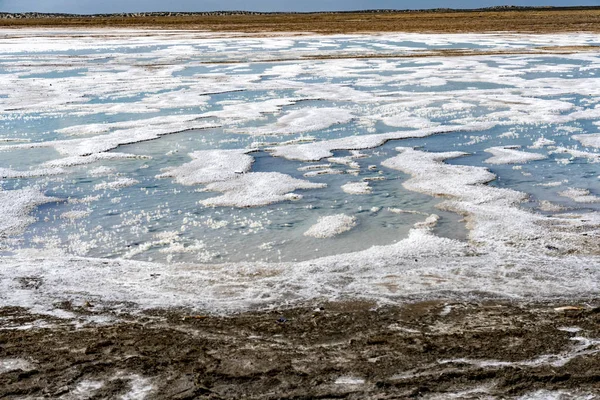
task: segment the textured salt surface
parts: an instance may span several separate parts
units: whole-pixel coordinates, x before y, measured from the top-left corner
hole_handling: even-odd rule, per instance
[[[574,134],[573,139],[577,140],[582,143],[583,146],[590,147],[600,148],[600,133],[595,133],[597,134],[575,135]]]
[[[330,238],[341,234],[350,230],[356,226],[357,222],[355,217],[342,214],[320,217],[316,224],[310,227],[303,235],[318,238]]]
[[[30,215],[36,206],[52,202],[60,201],[59,199],[45,196],[37,190],[28,188],[19,190],[4,191],[0,189],[0,203],[3,207],[2,216],[0,219],[0,238],[10,236],[21,234],[29,224],[35,222],[35,218]]]
[[[327,187],[324,183],[314,183],[307,181],[293,178],[288,175],[275,172],[268,173],[264,172],[250,172],[228,181],[212,183],[206,186],[206,190],[225,193],[223,195],[200,201],[204,206],[218,206],[223,207],[227,206],[238,207],[255,207],[285,201],[302,199],[302,195],[293,192],[300,189],[314,189]]]
[[[355,195],[368,194],[372,192],[372,188],[370,187],[368,182],[350,182],[341,186],[342,190],[346,193]]]
[[[558,193],[560,196],[567,197],[572,199],[578,203],[593,203],[600,202],[600,197],[595,195],[591,194],[589,190],[585,189],[573,188],[569,188],[569,189]]]
[[[172,167],[165,169],[164,173],[158,176],[159,178],[172,177],[179,183],[185,185],[194,185],[205,184],[233,179],[239,174],[249,172],[254,161],[253,157],[246,154],[249,151],[243,150],[210,150],[191,153],[190,157],[195,160],[179,167]]]
[[[322,298],[366,297],[385,302],[403,299],[462,296],[578,296],[598,292],[598,182],[599,52],[575,54],[529,54],[540,46],[600,45],[597,35],[451,35],[405,34],[274,37],[266,38],[217,37],[205,32],[111,31],[85,31],[3,30],[0,40],[0,156],[2,160],[0,204],[7,210],[0,222],[0,302],[51,312],[56,301],[97,299],[114,305],[130,302],[142,308],[180,306],[216,311],[231,311]],[[392,53],[403,55],[458,48],[478,51],[523,50],[523,55],[460,57],[332,59],[310,60],[302,58]],[[303,236],[318,219],[341,215],[361,221],[356,228],[326,241]],[[40,277],[37,290],[21,285],[25,277]],[[317,230],[322,232],[341,223],[342,217]]]
[[[484,161],[490,164],[519,164],[526,163],[530,161],[542,160],[548,157],[544,155],[516,150],[520,147],[495,147],[484,150],[494,156]]]

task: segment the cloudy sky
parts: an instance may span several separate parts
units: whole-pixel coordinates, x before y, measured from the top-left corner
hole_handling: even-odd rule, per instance
[[[101,13],[155,11],[253,10],[258,11],[315,11],[338,10],[375,9],[381,8],[392,9],[416,9],[441,7],[456,8],[475,8],[506,4],[539,6],[540,5],[564,6],[569,5],[600,5],[600,0],[471,0],[302,0],[298,1],[282,0],[137,0],[0,0],[0,12],[23,12],[27,11],[73,13]]]

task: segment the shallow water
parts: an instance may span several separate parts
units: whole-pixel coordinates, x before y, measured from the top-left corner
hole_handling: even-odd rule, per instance
[[[6,197],[16,208],[9,217],[19,229],[0,231],[1,255],[77,256],[205,265],[241,261],[298,262],[398,243],[432,213],[440,217],[429,229],[436,236],[467,244],[473,235],[463,218],[472,211],[457,213],[440,204],[449,198],[446,192],[437,197],[405,187],[412,176],[381,164],[397,155],[396,147],[413,147],[425,152],[459,151],[469,153],[444,163],[486,168],[496,176],[489,187],[514,189],[529,196],[506,213],[510,218],[519,207],[540,215],[600,212],[600,149],[583,146],[578,135],[596,134],[600,124],[600,90],[596,76],[600,69],[600,52],[563,55],[527,54],[543,45],[600,45],[598,35],[407,35],[247,38],[214,38],[206,34],[153,32],[142,38],[126,30],[107,36],[98,31],[71,36],[68,31],[31,31],[15,38],[10,31],[0,31],[0,161],[1,189],[10,195],[28,187],[54,199],[34,202],[27,195]],[[303,57],[373,54],[408,55],[440,49],[522,50],[524,55],[307,60]],[[319,238],[304,235],[322,217],[343,214],[353,218],[357,225],[335,237]],[[195,166],[194,158],[215,157],[210,151],[246,149],[214,170]],[[350,194],[342,189],[347,183],[369,182],[366,193]],[[247,170],[231,170],[232,164],[249,156],[254,161]],[[258,193],[259,177],[277,177]],[[251,184],[221,190],[246,179]],[[301,189],[310,182],[327,186]],[[371,144],[374,135],[385,135]],[[293,187],[283,188],[289,178]]]
[[[142,158],[109,160],[69,168],[62,174],[23,179],[3,179],[3,190],[36,186],[48,196],[68,200],[39,206],[34,212],[37,221],[29,226],[13,249],[26,247],[57,248],[68,253],[98,257],[117,257],[161,261],[215,262],[253,260],[294,261],[359,250],[400,241],[423,216],[436,212],[442,219],[434,232],[441,236],[464,240],[468,234],[458,215],[435,209],[440,200],[402,188],[407,176],[378,165],[395,154],[394,146],[412,146],[428,151],[460,150],[472,154],[449,163],[488,167],[498,178],[492,185],[511,188],[531,194],[531,201],[523,205],[535,209],[543,199],[568,209],[600,210],[600,203],[581,204],[558,194],[567,187],[587,189],[598,195],[598,170],[592,159],[573,158],[568,154],[550,154],[547,159],[520,165],[488,165],[486,149],[497,146],[522,146],[522,150],[547,155],[556,147],[581,148],[571,135],[597,132],[597,115],[560,122],[560,116],[579,111],[596,111],[597,94],[574,88],[571,83],[586,80],[600,68],[597,54],[549,56],[489,56],[419,60],[397,59],[305,61],[261,63],[253,60],[319,52],[367,52],[456,48],[495,49],[513,46],[534,47],[526,38],[491,36],[482,41],[462,35],[446,37],[409,35],[413,40],[394,37],[317,37],[286,39],[207,39],[188,44],[189,39],[172,37],[168,44],[134,46],[116,39],[111,45],[94,38],[82,41],[67,36],[39,49],[31,60],[23,53],[30,50],[22,39],[3,39],[11,45],[2,62],[2,79],[16,86],[3,88],[3,110],[1,115],[2,167],[23,172],[62,156],[53,146],[28,149],[29,145],[86,138],[103,141],[96,131],[86,132],[86,125],[132,121],[143,130],[145,119],[171,115],[198,115],[217,128],[171,133],[168,122],[160,139],[120,145],[111,152],[136,154]],[[313,176],[309,181],[328,184],[326,189],[298,191],[304,198],[255,208],[206,207],[197,203],[216,194],[202,191],[202,185],[184,186],[170,178],[156,179],[165,168],[179,166],[190,161],[189,152],[213,149],[260,148],[294,139],[325,140],[350,136],[409,130],[427,126],[465,124],[476,120],[493,121],[496,125],[486,130],[435,135],[419,139],[391,141],[376,149],[363,151],[353,168],[339,163],[330,166],[340,174]],[[310,121],[300,121],[278,136],[269,134],[281,124],[280,118],[296,109],[348,109],[353,119],[311,129]],[[314,239],[302,235],[319,217],[340,213],[357,217],[358,227],[333,239]],[[252,172],[280,172],[302,180],[308,163],[273,157],[266,151],[253,152]],[[371,193],[362,195],[345,194],[340,186],[366,178],[383,179],[370,181]],[[134,179],[132,186],[103,190],[102,184],[121,178]],[[550,146],[527,149],[542,137],[556,142]],[[270,99],[290,99],[286,105],[266,106]],[[581,36],[571,39],[593,45],[595,38]],[[60,129],[81,125],[75,136]],[[351,156],[351,152],[335,150],[334,157]],[[249,61],[242,65],[226,63],[241,58]],[[389,208],[421,213],[392,213]],[[164,38],[159,35],[145,40],[159,42]],[[120,130],[117,124],[101,135]],[[523,108],[519,100],[530,103],[532,109]],[[165,104],[159,99],[174,93]],[[561,182],[555,186],[540,186],[550,182]],[[68,66],[74,56],[78,66]],[[597,148],[585,150],[599,156]],[[98,82],[106,77],[111,85]],[[547,109],[556,102],[558,110]],[[316,164],[332,164],[325,159]],[[547,124],[535,119],[548,118]]]

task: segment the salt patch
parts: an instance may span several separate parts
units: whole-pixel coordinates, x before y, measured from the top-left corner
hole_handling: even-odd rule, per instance
[[[0,179],[6,179],[27,178],[40,177],[53,176],[63,174],[67,172],[64,169],[60,168],[49,168],[35,169],[24,171],[19,171],[6,168],[0,168]]]
[[[338,215],[324,216],[319,218],[316,224],[310,227],[303,235],[318,238],[330,238],[348,231],[355,227],[357,223],[356,217],[350,216],[343,214],[336,214]]]
[[[595,134],[573,135],[572,138],[581,142],[583,146],[600,148],[600,133],[595,133]]]
[[[518,397],[517,400],[593,400],[598,398],[595,394],[587,393],[576,392],[564,390],[539,390]]]
[[[538,139],[528,148],[536,149],[540,149],[546,146],[551,146],[557,143],[553,140],[547,139],[544,137],[542,137]]]
[[[91,214],[91,210],[75,210],[71,211],[65,212],[60,215],[60,218],[64,219],[73,220],[81,219],[86,217],[90,215]]]
[[[354,195],[370,194],[372,192],[372,188],[369,186],[369,182],[349,182],[341,186],[341,189],[346,193]]]
[[[100,190],[116,190],[127,187],[132,186],[140,182],[136,180],[131,178],[120,178],[116,180],[111,182],[103,182],[95,185],[93,189],[97,191]]]
[[[363,385],[365,384],[365,380],[361,378],[352,377],[346,376],[342,377],[340,377],[336,379],[335,384],[340,385]]]
[[[342,124],[350,122],[353,118],[353,114],[349,110],[334,108],[307,108],[305,109],[293,110],[278,119],[276,123],[254,128],[238,129],[236,132],[254,135],[288,135],[316,131],[325,129],[337,124]]]
[[[47,197],[37,190],[30,188],[16,190],[4,191],[0,189],[0,204],[3,208],[2,213],[2,218],[0,218],[0,238],[21,234],[29,224],[35,222],[35,218],[29,215],[32,210],[37,206],[48,203],[61,201],[53,197]]]
[[[561,196],[570,198],[576,202],[581,203],[596,203],[600,202],[600,197],[593,195],[590,191],[586,189],[574,188],[570,188],[566,190],[558,193]]]
[[[342,138],[310,143],[275,147],[267,149],[276,157],[283,157],[290,160],[311,161],[318,161],[324,158],[333,156],[332,150],[361,150],[378,147],[388,141],[410,138],[420,138],[425,137],[439,133],[453,132],[457,131],[475,129],[485,129],[490,124],[476,124],[467,126],[449,126],[430,128],[419,130],[394,132],[390,133],[366,135],[344,137]]]
[[[34,369],[31,363],[23,359],[16,359],[6,358],[4,359],[0,359],[0,374],[8,372],[17,370],[28,371]]]
[[[541,200],[540,203],[539,208],[541,211],[550,212],[559,212],[564,210],[565,208],[561,206],[555,204],[549,201],[545,200]]]
[[[207,191],[213,191],[225,193],[221,196],[215,197],[200,201],[204,206],[223,207],[229,206],[236,207],[255,207],[285,201],[302,199],[302,195],[291,192],[300,189],[314,189],[326,187],[328,185],[321,183],[314,183],[307,181],[294,178],[288,175],[276,172],[251,172],[227,181],[211,183],[205,187]]]
[[[235,178],[239,175],[250,171],[254,158],[248,155],[249,150],[207,150],[203,151],[199,151],[189,154],[193,161],[178,167],[172,167],[164,169],[162,174],[157,176],[157,178],[173,177],[179,183],[185,185],[192,185],[205,184],[227,180]]]
[[[494,147],[484,150],[494,156],[485,160],[486,163],[493,164],[517,164],[526,163],[530,161],[542,160],[548,158],[544,155],[516,150],[521,146],[507,146],[503,147]]]
[[[570,154],[574,158],[584,158],[588,159],[592,163],[600,162],[600,153],[593,153],[574,149],[570,148],[561,147],[557,147],[556,149],[550,152],[550,154]],[[567,159],[559,159],[556,161],[562,161],[567,163],[571,161]]]
[[[344,174],[344,171],[338,169],[328,168],[326,169],[320,169],[307,172],[303,174],[303,176],[308,178],[323,175],[337,175]]]

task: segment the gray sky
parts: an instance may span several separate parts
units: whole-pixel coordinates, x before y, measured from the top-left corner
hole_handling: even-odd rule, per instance
[[[380,9],[417,9],[443,7],[452,8],[475,8],[506,4],[539,6],[544,5],[556,6],[581,5],[593,5],[600,6],[600,0],[453,0],[325,0],[302,0],[296,1],[264,0],[119,0],[0,0],[0,11],[7,12],[24,12],[29,11],[90,14],[95,13],[106,13],[152,11],[198,11],[231,10],[276,11],[316,11],[339,10]]]

